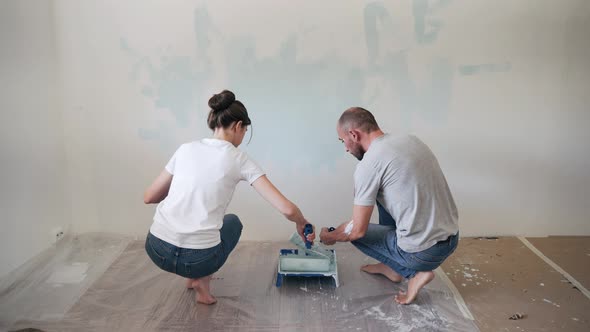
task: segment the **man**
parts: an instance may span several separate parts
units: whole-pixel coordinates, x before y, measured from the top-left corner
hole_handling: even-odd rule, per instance
[[[428,147],[415,136],[395,136],[383,133],[371,112],[359,107],[354,107],[344,111],[337,124],[337,133],[346,150],[359,160],[354,176],[354,203],[352,220],[331,231],[325,228],[321,229],[320,238],[325,245],[331,245],[337,242],[350,242],[364,253],[376,259],[381,263],[362,266],[361,270],[373,274],[382,274],[394,282],[400,282],[405,278],[409,279],[407,292],[400,291],[395,297],[396,303],[409,304],[415,299],[420,289],[434,279],[434,271],[455,249],[458,242],[458,213],[446,180],[436,158]],[[375,203],[379,212],[379,225],[369,223]]]

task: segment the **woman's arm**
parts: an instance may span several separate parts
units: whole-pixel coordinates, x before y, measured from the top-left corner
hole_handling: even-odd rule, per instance
[[[273,206],[283,214],[287,219],[299,224],[306,224],[307,222],[298,207],[286,198],[270,181],[265,174],[253,182],[252,185],[259,194]]]
[[[253,182],[252,185],[257,192],[267,201],[284,215],[287,219],[296,223],[297,232],[304,238],[303,233],[304,226],[308,223],[299,208],[285,197],[270,181],[265,174]],[[315,238],[315,232],[308,236],[308,240],[313,242]]]
[[[154,181],[146,190],[144,194],[144,203],[147,204],[159,203],[165,198],[167,197],[173,176],[172,174],[165,170],[163,170],[160,174]]]

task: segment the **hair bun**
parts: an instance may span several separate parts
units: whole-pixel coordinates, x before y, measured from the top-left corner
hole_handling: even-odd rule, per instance
[[[215,111],[220,111],[226,109],[235,101],[235,97],[234,93],[228,90],[223,90],[220,94],[216,94],[209,99],[208,104],[211,109]]]

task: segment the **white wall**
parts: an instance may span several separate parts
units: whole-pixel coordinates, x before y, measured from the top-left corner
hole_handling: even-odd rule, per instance
[[[141,205],[142,192],[180,143],[210,135],[205,123],[207,97],[224,88],[232,89],[248,108],[254,121],[254,139],[245,149],[266,169],[279,188],[300,206],[311,221],[320,225],[332,225],[348,219],[351,209],[353,160],[336,140],[335,121],[345,108],[359,104],[374,112],[382,127],[389,132],[413,132],[423,138],[437,154],[459,206],[463,235],[500,234],[508,235],[589,234],[590,165],[588,124],[589,44],[584,32],[590,29],[590,9],[587,0],[547,1],[425,1],[348,2],[345,8],[338,2],[256,0],[247,2],[181,1],[57,1],[57,32],[65,86],[64,108],[66,136],[77,138],[67,143],[71,181],[68,191],[78,231],[102,230],[144,235],[150,224],[154,208]],[[285,239],[293,229],[245,184],[238,189],[231,210],[238,213],[246,224],[244,239]]]
[[[51,1],[3,0],[0,4],[0,140],[1,144],[0,205],[2,230],[0,234],[0,277],[52,244],[54,239],[52,230],[60,225],[66,231],[69,224],[64,202],[65,156],[62,120],[58,107],[57,62],[53,23],[53,6]]]
[[[91,1],[55,0],[55,28],[60,80],[67,170],[65,199],[75,232],[108,231],[145,236],[154,210],[141,204],[142,191],[161,170],[179,143],[210,135],[205,123],[207,99],[215,92],[228,87],[246,104],[254,123],[252,144],[243,148],[268,171],[270,179],[318,225],[334,225],[349,218],[352,201],[352,174],[356,162],[336,140],[335,123],[341,111],[354,104],[370,109],[387,132],[415,133],[430,145],[438,157],[457,201],[463,235],[505,235],[590,234],[589,111],[590,44],[585,32],[590,30],[590,4],[587,0],[541,1],[451,0],[361,1],[291,1],[283,0],[225,1]],[[293,228],[248,186],[240,185],[230,210],[239,214],[246,225],[243,239],[286,239]],[[57,136],[55,118],[38,111],[18,115],[41,117],[55,126],[43,128],[45,136]],[[61,170],[62,160],[49,153],[47,163]],[[26,172],[22,167],[10,164],[17,172]],[[54,139],[52,149],[57,150],[60,142]],[[28,56],[27,46],[22,45],[20,51]],[[45,71],[36,73],[47,79]]]

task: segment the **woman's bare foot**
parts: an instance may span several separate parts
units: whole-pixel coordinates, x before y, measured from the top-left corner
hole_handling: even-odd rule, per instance
[[[193,282],[197,279],[194,279],[186,278],[186,288],[191,289],[193,289],[193,285],[192,287]]]
[[[190,279],[192,282],[190,286],[196,291],[196,300],[198,303],[209,304],[207,305],[213,304],[217,302],[216,298],[210,294],[210,284],[211,276],[207,276],[202,278],[196,279]],[[188,281],[187,284],[188,286]]]
[[[427,284],[433,280],[435,275],[432,271],[421,271],[416,274],[408,283],[408,291],[406,292],[400,291],[395,297],[395,301],[400,304],[410,304],[416,297],[419,291]]]
[[[375,264],[370,264],[362,266],[361,269],[363,271],[372,274],[381,274],[383,275],[392,281],[397,283],[402,281],[403,277],[389,267],[382,263],[379,263]]]
[[[186,287],[189,289],[193,289],[193,282],[199,280],[197,279],[186,278]],[[209,276],[211,278],[209,279],[214,279],[213,274]]]

